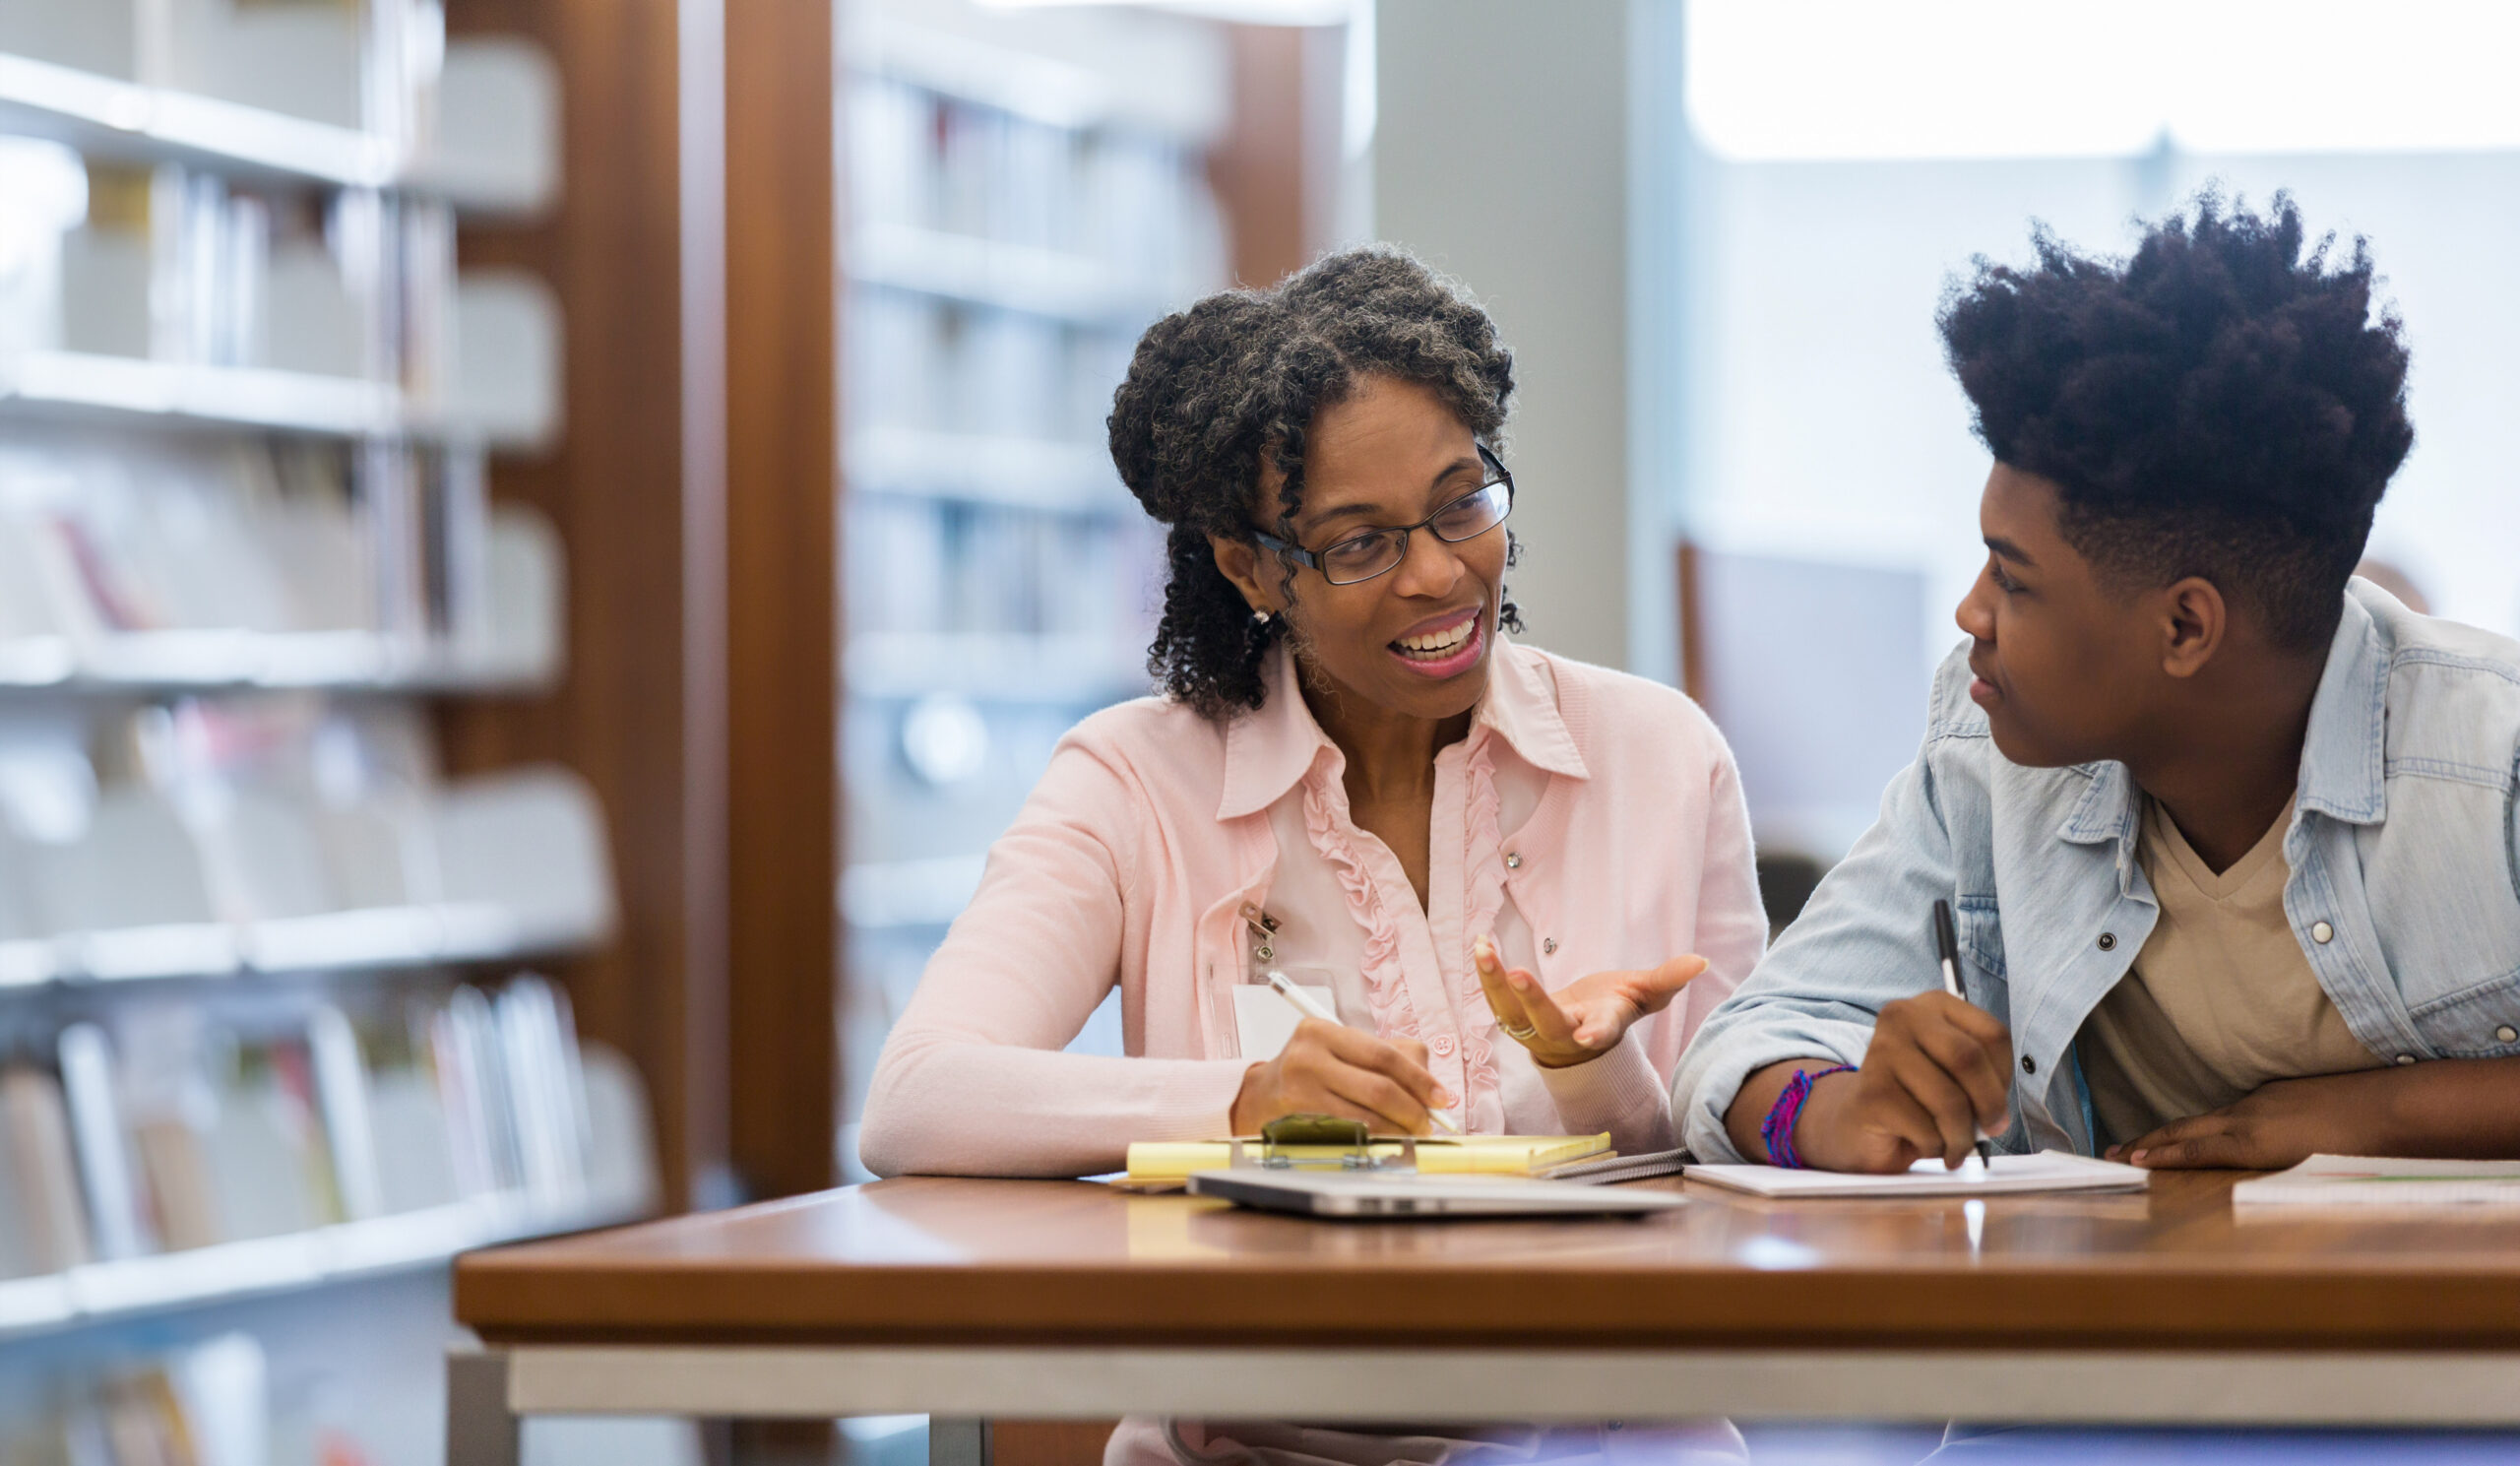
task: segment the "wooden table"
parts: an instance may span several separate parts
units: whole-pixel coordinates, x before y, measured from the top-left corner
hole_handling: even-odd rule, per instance
[[[748,1417],[923,1413],[954,1420],[1107,1418],[1128,1413],[1353,1420],[1686,1418],[2251,1423],[2520,1425],[2520,1220],[2503,1215],[2235,1215],[2229,1174],[2163,1174],[2149,1195],[1774,1203],[1691,1183],[1691,1206],[1644,1219],[1589,1222],[1318,1222],[1247,1212],[1185,1196],[1135,1197],[1081,1182],[909,1179],[467,1256],[456,1269],[456,1314],[486,1346],[451,1362],[451,1455],[462,1466],[511,1463],[519,1414],[605,1412]],[[984,1451],[984,1434],[939,1429],[967,1460]]]

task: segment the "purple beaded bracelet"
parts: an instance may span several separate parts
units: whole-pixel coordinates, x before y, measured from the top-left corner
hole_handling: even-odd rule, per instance
[[[1816,1079],[1844,1072],[1856,1071],[1857,1065],[1840,1064],[1816,1073],[1798,1069],[1775,1102],[1763,1123],[1760,1132],[1773,1165],[1786,1169],[1808,1169],[1795,1145],[1794,1134],[1800,1111]]]

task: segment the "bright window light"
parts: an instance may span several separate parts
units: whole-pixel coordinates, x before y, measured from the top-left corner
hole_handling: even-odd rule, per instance
[[[1361,6],[1369,6],[1372,0],[979,0],[985,8],[1008,10],[1047,8],[1085,4],[1129,4],[1147,8],[1169,10],[1208,19],[1249,24],[1310,27],[1347,24]]]
[[[1687,0],[1684,66],[1687,115],[1700,142],[1716,156],[1736,160],[1967,159],[2135,155],[2164,143],[2197,154],[2423,152],[2520,149],[2520,88],[2511,82],[2511,57],[2520,51],[2520,7],[2500,0],[2114,0],[2110,5],[2024,0]]]

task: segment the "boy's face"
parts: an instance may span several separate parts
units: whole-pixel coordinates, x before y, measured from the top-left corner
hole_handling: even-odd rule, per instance
[[[1996,463],[1982,495],[1981,525],[1989,559],[1956,612],[1957,623],[1973,640],[1971,696],[1988,715],[1992,739],[2005,758],[2023,766],[2055,767],[2128,756],[2165,686],[2156,629],[2140,595],[2119,595],[2104,585],[2091,563],[2068,544],[2059,526],[2060,497],[2051,481]]]

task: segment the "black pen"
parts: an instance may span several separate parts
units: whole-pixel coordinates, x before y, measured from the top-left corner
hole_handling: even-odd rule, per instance
[[[1937,899],[1933,906],[1933,923],[1938,956],[1945,990],[1953,998],[1967,1001],[1958,975],[1959,953],[1955,922],[1951,906],[1947,900]],[[1993,1153],[1989,1140],[1981,1131],[1975,1147],[1981,1161],[1991,1161]]]

